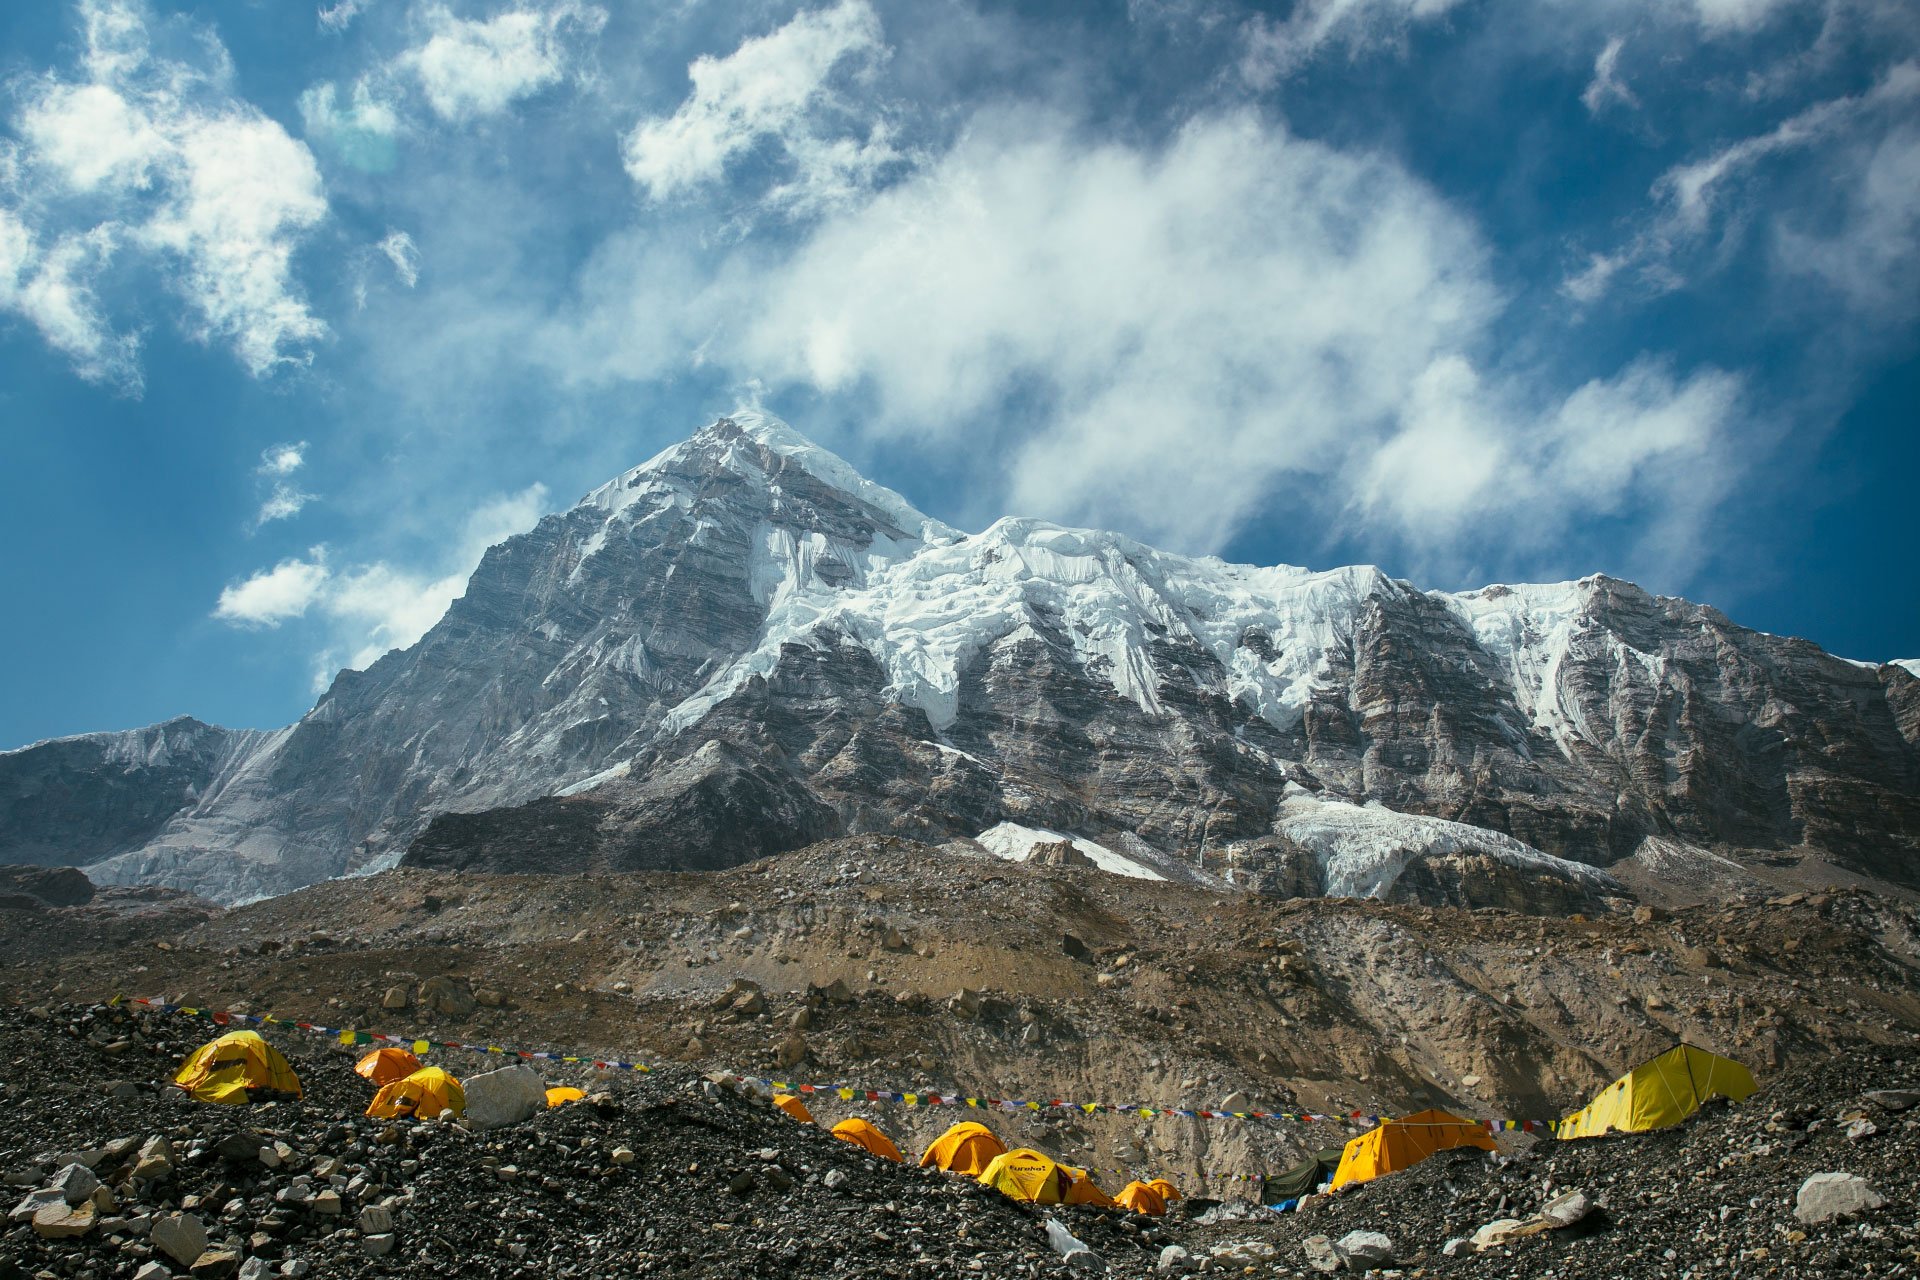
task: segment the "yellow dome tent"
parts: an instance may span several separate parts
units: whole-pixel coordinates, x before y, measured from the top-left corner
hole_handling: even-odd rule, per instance
[[[355,1065],[354,1071],[378,1087],[383,1087],[420,1069],[423,1064],[411,1051],[394,1047],[383,1047],[372,1051],[361,1057]]]
[[[1085,1169],[1071,1166],[1059,1165],[1061,1171],[1069,1180],[1062,1203],[1075,1204],[1090,1204],[1103,1207],[1113,1207],[1117,1202],[1094,1182]]]
[[[1483,1127],[1471,1121],[1440,1110],[1429,1110],[1389,1120],[1346,1144],[1331,1186],[1336,1191],[1347,1185],[1409,1168],[1439,1151],[1468,1146],[1490,1151],[1499,1149]]]
[[[789,1094],[781,1094],[774,1097],[773,1104],[792,1118],[804,1123],[814,1123],[814,1118],[810,1111],[799,1097]]]
[[[450,1109],[457,1116],[465,1110],[465,1091],[456,1079],[440,1068],[424,1067],[402,1079],[386,1085],[378,1092],[364,1114],[370,1117],[388,1119],[410,1116],[433,1118]]]
[[[950,1127],[923,1154],[920,1164],[967,1176],[978,1176],[993,1159],[1007,1150],[997,1137],[982,1123],[965,1120]]]
[[[1183,1198],[1182,1194],[1177,1187],[1168,1180],[1163,1178],[1155,1178],[1148,1181],[1143,1185],[1159,1194],[1163,1201],[1170,1204]]]
[[[568,1103],[582,1100],[586,1096],[583,1090],[577,1088],[565,1086],[547,1088],[545,1092],[547,1108],[553,1108]]]
[[[1555,1129],[1561,1140],[1599,1136],[1609,1132],[1637,1132],[1665,1127],[1680,1122],[1716,1095],[1739,1103],[1756,1091],[1757,1085],[1749,1070],[1737,1062],[1683,1043],[1639,1066],[1606,1087],[1588,1106],[1564,1118]]]
[[[254,1094],[276,1094],[299,1098],[302,1093],[300,1082],[285,1057],[256,1032],[248,1030],[227,1033],[192,1052],[176,1075],[174,1082],[199,1101],[239,1106],[258,1100]]]
[[[904,1163],[904,1158],[895,1144],[869,1122],[859,1117],[851,1117],[840,1122],[832,1127],[831,1132],[834,1136],[862,1147],[874,1155],[898,1163]]]
[[[977,1177],[978,1181],[1014,1199],[1031,1203],[1052,1204],[1061,1203],[1067,1190],[1067,1177],[1052,1159],[1037,1151],[1018,1147],[995,1157]]]
[[[1150,1183],[1144,1183],[1136,1180],[1128,1183],[1114,1198],[1118,1205],[1136,1213],[1151,1216],[1162,1216],[1166,1211],[1166,1198]]]

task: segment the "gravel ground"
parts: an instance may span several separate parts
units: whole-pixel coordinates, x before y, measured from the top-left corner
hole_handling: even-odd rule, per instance
[[[273,1034],[303,1075],[305,1100],[250,1108],[203,1107],[154,1088],[209,1028],[202,1023],[97,1005],[0,1010],[0,1171],[15,1198],[32,1194],[78,1156],[114,1196],[83,1235],[46,1240],[31,1222],[12,1222],[0,1237],[0,1276],[135,1277],[189,1272],[156,1245],[155,1224],[170,1213],[189,1213],[207,1227],[208,1245],[191,1274],[210,1276],[431,1274],[578,1276],[1040,1276],[1070,1269],[1045,1238],[1049,1212],[1091,1248],[1111,1275],[1154,1275],[1164,1246],[1179,1245],[1210,1275],[1307,1276],[1323,1243],[1360,1230],[1386,1234],[1394,1256],[1377,1274],[1521,1278],[1920,1275],[1920,1112],[1874,1091],[1920,1090],[1920,1067],[1898,1055],[1870,1051],[1785,1073],[1739,1108],[1716,1105],[1668,1132],[1575,1143],[1543,1142],[1510,1157],[1455,1152],[1287,1214],[1188,1200],[1162,1222],[1081,1207],[1044,1212],[1015,1204],[962,1179],[884,1163],[685,1068],[582,1084],[605,1095],[485,1134],[448,1124],[369,1121],[360,1115],[369,1089],[351,1072],[352,1052],[288,1033]],[[1551,1201],[1577,1190],[1591,1206],[1576,1224],[1451,1257],[1443,1246],[1499,1218],[1527,1220]],[[1863,1177],[1883,1203],[1855,1215],[1812,1224],[1795,1217],[1796,1195],[1810,1175],[1832,1172]],[[152,1137],[172,1146],[171,1169],[153,1180],[131,1176]]]

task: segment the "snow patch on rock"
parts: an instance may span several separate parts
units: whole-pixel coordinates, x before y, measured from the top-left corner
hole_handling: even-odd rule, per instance
[[[1066,841],[1104,871],[1136,879],[1161,880],[1167,878],[1137,861],[1095,841],[1042,828],[1029,827],[1008,821],[1000,823],[975,837],[976,842],[1000,858],[1010,861],[1025,861],[1036,846]]]
[[[1401,813],[1374,802],[1363,806],[1317,796],[1289,783],[1275,826],[1276,832],[1313,854],[1320,863],[1327,896],[1385,898],[1407,867],[1420,859],[1481,852],[1517,868],[1551,874],[1600,892],[1617,893],[1621,887],[1612,877],[1592,867],[1545,853],[1507,835],[1451,820]]]

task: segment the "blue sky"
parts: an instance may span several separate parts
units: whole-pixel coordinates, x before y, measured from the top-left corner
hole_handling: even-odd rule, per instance
[[[1608,572],[1716,605],[1738,621],[1872,660],[1920,655],[1911,465],[1920,399],[1920,15],[1904,0],[1304,0],[1291,6],[1205,0],[1043,5],[963,0],[620,4],[585,0],[268,0],[228,4],[84,0],[0,8],[0,579],[13,624],[0,632],[0,745],[188,715],[259,727],[295,719],[333,672],[413,639],[443,611],[483,549],[737,404],[761,404],[945,520],[974,529],[1010,512],[1120,529],[1171,549],[1318,566],[1367,561],[1437,589]]]

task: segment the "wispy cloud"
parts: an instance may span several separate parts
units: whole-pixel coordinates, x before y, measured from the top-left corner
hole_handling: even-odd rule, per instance
[[[1768,163],[1790,155],[1810,153],[1827,172],[1827,186],[1857,188],[1873,180],[1873,172],[1862,170],[1860,143],[1902,129],[1920,95],[1920,63],[1905,62],[1894,65],[1866,92],[1817,102],[1762,133],[1738,140],[1696,160],[1671,167],[1652,185],[1653,212],[1641,229],[1616,251],[1593,253],[1563,284],[1564,292],[1580,303],[1594,302],[1627,280],[1653,292],[1665,292],[1686,283],[1692,255],[1719,233],[1738,234],[1747,220],[1731,218],[1728,210],[1756,202],[1745,188],[1764,180]]]
[[[1616,103],[1629,108],[1636,108],[1640,105],[1637,97],[1619,75],[1618,61],[1625,44],[1625,38],[1616,36],[1608,41],[1595,60],[1592,77],[1581,96],[1581,101],[1590,113],[1597,116],[1609,105]]]
[[[1413,25],[1442,19],[1457,7],[1462,0],[1298,0],[1285,19],[1273,19],[1259,13],[1246,20],[1239,74],[1251,85],[1264,90],[1301,67],[1324,49],[1334,47],[1356,52],[1368,48],[1401,46]]]
[[[420,262],[420,254],[411,236],[401,230],[391,230],[379,243],[378,248],[392,266],[397,277],[409,290],[418,284]]]
[[[784,155],[789,175],[766,196],[769,203],[802,213],[832,206],[871,186],[882,169],[900,158],[885,121],[860,120],[835,89],[836,77],[857,76],[887,55],[880,23],[868,0],[843,0],[833,7],[803,12],[772,33],[747,40],[725,58],[701,57],[687,69],[693,91],[672,115],[642,119],[624,138],[623,153],[628,173],[654,200],[663,200],[718,181],[729,166],[768,140]]]
[[[373,0],[337,0],[331,4],[322,4],[317,11],[317,21],[320,28],[332,32],[343,32]]]
[[[537,484],[517,493],[497,497],[480,505],[461,522],[458,537],[447,547],[437,568],[403,568],[382,560],[336,567],[326,546],[312,547],[304,557],[290,557],[223,589],[212,613],[216,619],[242,628],[271,628],[312,614],[322,622],[326,647],[315,655],[318,685],[323,685],[340,667],[363,668],[391,649],[408,647],[424,635],[465,591],[466,584],[488,547],[531,527],[546,510],[547,489]]]
[[[135,0],[81,0],[86,46],[71,77],[49,74],[18,83],[20,151],[15,164],[19,203],[10,217],[23,227],[33,221],[54,246],[35,260],[39,292],[22,293],[13,306],[27,308],[52,345],[73,357],[82,374],[135,383],[132,343],[107,337],[97,295],[111,250],[144,254],[160,264],[195,316],[191,332],[227,344],[255,376],[306,358],[306,349],[326,333],[293,281],[292,257],[302,238],[326,216],[328,207],[312,155],[273,121],[231,92],[225,50],[203,32],[200,64],[162,57],[150,47],[147,10]],[[57,294],[67,301],[65,320],[51,320]]]
[[[290,479],[305,463],[308,446],[306,441],[295,443],[274,445],[263,451],[255,474],[270,481],[271,489],[255,517],[255,529],[270,522],[294,517],[315,499],[315,495],[302,490]]]

